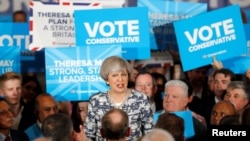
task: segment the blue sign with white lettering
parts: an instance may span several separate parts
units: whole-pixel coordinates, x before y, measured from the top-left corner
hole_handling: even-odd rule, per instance
[[[246,42],[247,46],[246,45],[247,49],[247,52],[244,53],[239,56],[222,61],[223,67],[226,68],[230,69],[231,70],[236,74],[245,74],[247,70],[248,69],[250,68],[249,63],[250,65],[250,31],[249,33],[250,29],[250,24],[244,24],[245,36],[246,36],[247,44]]]
[[[75,20],[75,28],[76,46],[84,46],[107,45],[122,45],[122,57],[128,60],[141,59],[150,59],[149,29],[148,14],[148,8],[144,7],[134,7],[132,8],[112,8],[106,9],[84,10],[75,10],[74,14]]]
[[[9,23],[5,22],[7,23],[0,23],[0,46],[14,46],[21,47],[21,60],[35,60],[34,53],[28,50],[29,42],[29,24],[27,23]]]
[[[0,47],[0,75],[5,73],[8,72],[13,72],[20,73],[20,63],[21,65],[20,60],[20,47],[14,46],[2,46],[4,47]]]
[[[207,12],[207,4],[205,3],[189,2],[180,2],[161,0],[138,0],[138,6],[143,7],[148,7],[149,9],[150,32],[150,45],[151,49],[156,50],[169,50],[169,47],[173,48],[174,50],[178,50],[177,44],[176,37],[173,25],[172,23],[175,21],[192,17],[201,13]]]
[[[185,127],[184,131],[184,135],[186,139],[191,137],[195,135],[194,128],[192,113],[191,111],[179,111],[177,112],[172,112],[175,114],[180,117],[184,120],[184,129]]]
[[[223,60],[231,58],[247,52],[245,34],[241,17],[240,9],[239,5],[234,5],[216,10],[198,15],[192,18],[174,22],[174,26],[176,33],[179,50],[182,64],[183,70],[186,71],[212,63],[212,57],[215,56],[219,60]],[[230,14],[224,14],[226,13],[232,13]]]
[[[121,46],[113,45],[115,46],[106,46],[70,47],[64,48],[66,47],[60,48],[45,48],[46,75],[46,84],[47,92],[51,94],[57,101],[69,101],[88,100],[91,95],[108,90],[108,88],[104,80],[100,77],[99,73],[100,67],[104,59],[110,56],[116,55],[117,56],[121,56]]]

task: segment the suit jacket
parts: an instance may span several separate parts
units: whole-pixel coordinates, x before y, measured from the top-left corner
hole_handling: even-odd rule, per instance
[[[154,98],[154,99],[156,106],[156,111],[160,111],[163,110],[163,100],[162,93],[156,93],[156,94]]]
[[[34,113],[35,105],[34,107],[34,102],[30,102],[25,104],[22,102],[22,104],[24,107],[24,108],[21,114],[22,114],[22,115],[18,129],[19,130],[24,131],[33,124],[36,123],[37,118],[36,117]]]
[[[188,104],[189,109],[196,113],[201,114],[200,111],[204,109],[201,109],[201,108],[203,105],[204,101],[205,101],[212,95],[214,95],[210,92],[209,92],[208,88],[204,86],[201,93],[201,98],[196,97],[198,96],[193,96],[193,98],[191,102],[189,103]]]
[[[11,129],[10,131],[10,135],[12,139],[12,141],[30,141],[26,134],[22,131],[15,130]]]
[[[208,127],[210,124],[210,118],[213,107],[216,103],[215,100],[215,96],[214,94],[210,96],[205,100],[207,101],[203,101],[202,110],[201,109],[200,113],[206,120],[207,124]]]

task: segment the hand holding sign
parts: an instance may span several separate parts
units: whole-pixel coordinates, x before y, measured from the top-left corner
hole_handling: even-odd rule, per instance
[[[223,67],[223,66],[222,62],[217,60],[215,56],[215,55],[211,58],[213,58],[212,67],[216,70],[222,69]]]
[[[244,35],[244,30],[242,22],[240,15],[239,4],[230,6],[202,14],[196,16],[191,18],[174,22],[174,25],[181,59],[183,70],[186,71],[206,65],[211,64],[211,60],[214,55],[221,60],[225,60],[239,55],[243,53],[247,52],[246,43],[246,39]],[[224,14],[232,11],[234,11],[233,14]]]
[[[180,61],[180,55],[178,51],[174,50],[173,46],[170,44],[169,45],[169,52],[173,58],[175,62],[176,61]]]
[[[145,7],[132,7],[128,8],[109,8],[105,9],[85,10],[74,10],[75,23],[76,43],[77,46],[87,46],[110,45],[117,45],[122,46],[122,57],[128,60],[143,59],[150,59],[150,51],[149,36],[148,9]],[[101,16],[95,16],[97,15],[103,15]]]

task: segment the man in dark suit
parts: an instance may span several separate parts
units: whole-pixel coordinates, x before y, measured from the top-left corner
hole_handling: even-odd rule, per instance
[[[13,124],[13,116],[10,110],[10,108],[7,102],[4,98],[0,97],[0,141],[29,141],[28,137],[26,135],[24,132],[11,129],[11,128]]]
[[[189,90],[191,86],[192,91],[190,91],[190,97],[193,99],[189,102],[188,107],[189,109],[195,112],[200,114],[200,108],[202,104],[203,101],[207,99],[208,96],[209,98],[208,84],[208,79],[207,74],[210,68],[209,64],[208,66],[205,66],[191,70],[190,70],[187,72],[186,73],[187,82],[190,86],[189,85]]]

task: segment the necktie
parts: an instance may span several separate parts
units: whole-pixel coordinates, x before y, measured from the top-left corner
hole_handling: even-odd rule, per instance
[[[5,139],[5,141],[11,141],[11,137],[9,136],[8,135]]]

